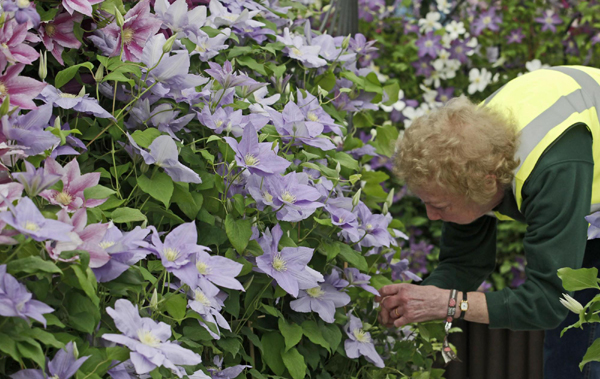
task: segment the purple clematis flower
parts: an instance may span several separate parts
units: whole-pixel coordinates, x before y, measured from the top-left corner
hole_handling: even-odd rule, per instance
[[[172,55],[164,54],[162,49],[166,41],[164,34],[159,33],[149,39],[143,49],[141,60],[147,67],[155,67],[148,74],[148,85],[154,84],[151,92],[161,97],[169,95],[179,95],[174,92],[180,92],[186,89],[193,88],[205,84],[210,79],[195,75],[189,74],[190,61],[190,57],[187,51],[178,51]]]
[[[369,332],[365,332],[362,328],[362,322],[356,317],[350,314],[348,314],[349,320],[344,329],[349,338],[344,342],[345,351],[348,358],[355,359],[362,355],[370,362],[374,364],[377,367],[383,368],[385,365],[382,358],[376,351]]]
[[[192,183],[200,183],[202,182],[198,174],[178,161],[178,152],[176,144],[170,136],[163,135],[156,138],[149,146],[149,153],[139,147],[128,133],[128,138],[132,146],[136,153],[142,156],[146,164],[153,164],[163,168],[165,171],[174,181]]]
[[[3,117],[0,121],[2,128],[2,132],[7,139],[14,141],[20,146],[27,148],[23,155],[32,156],[40,154],[47,150],[52,149],[60,143],[60,139],[50,132],[44,130],[49,124],[52,114],[52,106],[47,104],[22,115],[14,115],[11,117]]]
[[[63,109],[72,109],[78,112],[94,114],[94,116],[102,118],[109,118],[114,119],[114,117],[107,111],[99,105],[98,100],[90,97],[86,94],[80,95],[75,95],[68,93],[64,93],[49,84],[43,89],[38,98],[48,104],[50,104]]]
[[[348,281],[350,287],[359,287],[370,293],[375,294],[373,295],[379,296],[379,292],[372,286],[370,284],[370,280],[371,276],[362,273],[356,268],[347,268],[343,270]]]
[[[16,21],[20,24],[27,24],[30,20],[36,29],[41,21],[41,18],[36,9],[35,4],[27,0],[6,0],[2,5],[4,12],[14,12],[14,17]]]
[[[499,31],[499,26],[502,22],[502,18],[496,14],[496,7],[491,7],[486,11],[481,13],[473,23],[472,26],[472,31],[475,36],[479,35],[484,31],[482,30],[488,29],[495,32]]]
[[[418,53],[419,59],[427,55],[435,59],[438,55],[438,51],[442,50],[441,40],[441,36],[435,35],[433,31],[429,31],[429,32],[418,39],[415,43],[418,48]]]
[[[66,12],[63,12],[50,21],[43,23],[38,29],[44,45],[52,54],[61,65],[64,65],[62,54],[64,48],[77,49],[81,46],[81,42],[75,37],[74,30],[74,23],[81,23],[83,17],[79,14],[72,15]]]
[[[118,277],[131,266],[147,256],[151,251],[148,249],[149,243],[145,241],[146,236],[150,233],[150,229],[143,229],[138,226],[133,230],[123,234],[118,228],[111,224],[107,230],[103,238],[98,245],[109,254],[111,259],[104,265],[100,267],[92,269],[98,282],[108,282]]]
[[[65,9],[71,16],[74,12],[78,12],[85,15],[92,17],[92,5],[94,5],[102,2],[104,0],[62,0],[62,4]]]
[[[286,104],[282,113],[272,110],[268,110],[275,127],[285,143],[293,141],[293,144],[297,146],[304,144],[311,146],[317,147],[323,150],[330,150],[336,147],[329,139],[322,136],[324,125],[315,121],[305,121],[305,116],[297,104],[290,102]]]
[[[260,176],[264,176],[283,173],[291,163],[286,159],[277,155],[278,147],[273,148],[273,144],[268,142],[259,143],[257,134],[252,125],[244,127],[242,138],[239,143],[234,138],[228,137],[223,137],[231,147],[235,153],[235,160],[238,166],[246,168],[249,172]]]
[[[300,291],[299,294],[298,299],[290,302],[291,309],[297,312],[308,313],[312,311],[317,312],[321,318],[326,322],[331,323],[335,322],[335,309],[347,305],[351,300],[350,296],[343,292],[338,291],[334,286],[326,282],[315,287]]]
[[[277,213],[277,219],[284,221],[297,222],[307,218],[314,213],[315,210],[323,206],[318,200],[321,196],[318,190],[309,185],[308,176],[304,173],[291,172],[282,178],[282,180],[273,181],[270,190],[273,197],[273,202],[272,207],[279,210]]]
[[[252,366],[246,365],[237,365],[225,368],[222,368],[223,362],[223,358],[218,356],[213,357],[213,362],[216,367],[214,368],[211,367],[207,368],[210,374],[212,379],[234,379],[238,377],[244,369],[248,368],[252,368]]]
[[[37,241],[51,240],[60,241],[70,241],[71,239],[68,233],[74,228],[62,222],[44,218],[41,213],[29,198],[23,196],[17,206],[10,211],[0,213],[0,219],[8,224],[23,234]]]
[[[522,41],[525,36],[522,31],[522,28],[518,28],[512,30],[507,38],[507,44],[520,43],[522,43]]]
[[[15,20],[8,18],[0,28],[0,64],[12,63],[10,64],[20,63],[28,65],[30,64],[39,58],[39,54],[35,49],[24,42],[26,40],[28,27],[26,23],[20,24]]]
[[[106,340],[124,345],[131,350],[130,358],[135,367],[137,374],[145,374],[158,367],[163,366],[169,369],[181,379],[185,374],[185,370],[178,365],[195,365],[201,363],[201,356],[168,340],[171,336],[171,326],[162,322],[157,322],[149,318],[143,318],[139,316],[138,308],[127,300],[120,299],[115,302],[115,308],[106,307],[107,313],[113,318],[115,325],[123,334],[105,334],[101,337]]]
[[[551,9],[548,9],[543,12],[542,16],[534,19],[538,23],[542,25],[541,32],[549,30],[553,33],[556,33],[556,26],[554,25],[559,25],[563,22],[559,15],[555,13],[555,11]]]
[[[85,356],[78,359],[75,355],[73,342],[71,341],[64,348],[59,350],[51,361],[48,360],[46,374],[41,370],[29,369],[19,371],[11,376],[12,379],[44,379],[48,378],[53,379],[69,379],[78,371],[81,366],[90,356]]]
[[[171,231],[165,238],[163,243],[160,239],[159,234],[154,226],[149,227],[152,232],[152,244],[149,248],[160,258],[163,265],[167,271],[171,272],[182,267],[190,262],[189,256],[194,253],[208,250],[208,248],[197,244],[197,229],[194,221],[180,225]]]
[[[244,287],[235,277],[241,272],[243,265],[232,260],[221,256],[211,255],[207,252],[208,248],[202,247],[205,249],[190,256],[190,262],[179,269],[173,271],[176,276],[191,288],[196,288],[202,283],[210,282],[214,284],[222,287],[244,291]]]
[[[161,27],[162,21],[150,13],[150,7],[149,0],[141,0],[124,15],[125,22],[121,29],[114,21],[103,29],[108,36],[116,40],[115,49],[110,56],[119,56],[122,43],[124,47],[122,56],[124,60],[139,62],[141,59],[144,46],[150,37],[155,35]],[[91,0],[94,1],[103,1],[101,0]]]
[[[48,85],[31,78],[19,75],[26,65],[22,64],[15,64],[7,67],[7,63],[0,60],[0,102],[4,101],[7,94],[10,98],[10,105],[22,108],[23,109],[34,109],[38,106],[32,100]]]
[[[47,173],[61,176],[63,185],[62,191],[52,190],[44,190],[39,194],[52,204],[61,206],[71,212],[73,212],[81,207],[92,208],[103,204],[108,199],[84,199],[84,189],[97,185],[100,178],[100,172],[94,172],[81,175],[79,165],[76,159],[74,159],[63,167],[52,158],[46,158],[45,169]]]
[[[280,251],[278,245],[283,233],[279,223],[270,231],[267,229],[263,235],[258,241],[263,250],[264,254],[256,258],[256,263],[258,268],[276,281],[279,286],[292,296],[297,297],[300,289],[307,289],[317,287],[318,283],[324,280],[321,274],[307,266],[312,257],[314,250],[306,247],[285,247]]]
[[[224,90],[229,88],[246,85],[253,84],[254,80],[243,74],[234,74],[232,65],[230,61],[226,61],[221,67],[218,63],[211,62],[207,62],[211,68],[204,71],[216,80],[216,81],[220,83]]]
[[[32,294],[28,292],[25,285],[18,282],[16,278],[6,272],[6,265],[0,265],[0,315],[7,317],[18,317],[28,321],[28,318],[32,318],[46,326],[46,320],[42,314],[53,312],[55,310],[39,300],[32,300]]]

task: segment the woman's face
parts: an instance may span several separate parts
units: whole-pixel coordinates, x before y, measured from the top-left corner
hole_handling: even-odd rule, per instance
[[[412,191],[422,200],[426,207],[427,217],[431,220],[440,220],[460,224],[469,224],[491,211],[496,204],[479,204],[462,196],[450,193],[436,186],[426,189],[416,189]]]

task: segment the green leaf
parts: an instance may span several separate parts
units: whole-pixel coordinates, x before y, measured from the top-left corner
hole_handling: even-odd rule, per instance
[[[57,73],[55,79],[55,87],[60,88],[71,80],[77,73],[80,67],[86,67],[90,70],[94,70],[94,65],[90,62],[83,62],[85,63],[78,64],[67,68]]]
[[[293,348],[289,350],[281,353],[284,364],[288,370],[293,379],[301,379],[305,378],[306,371],[307,367],[303,356],[299,353],[297,349]]]
[[[262,358],[272,371],[277,375],[282,376],[285,371],[286,367],[283,361],[281,353],[285,347],[284,337],[278,332],[268,332],[263,335],[261,341],[264,351]]]
[[[251,228],[252,224],[250,220],[242,220],[240,219],[236,220],[232,215],[228,214],[225,220],[225,227],[227,236],[232,245],[238,252],[238,253],[242,254],[247,246],[252,234],[252,230]]]
[[[11,274],[22,273],[34,274],[35,273],[43,273],[62,274],[61,269],[51,262],[43,260],[40,256],[30,256],[25,258],[12,261],[7,264],[7,272]]]
[[[165,209],[169,207],[169,203],[174,190],[174,186],[173,181],[170,176],[165,173],[159,172],[156,171],[152,179],[142,175],[137,178],[137,182],[140,189],[165,205]]]
[[[558,275],[561,279],[564,287],[568,291],[577,291],[590,288],[600,289],[597,282],[598,274],[598,268],[590,268],[572,269],[568,267],[558,269]]]
[[[32,339],[28,339],[28,341],[21,341],[17,342],[17,348],[19,353],[22,357],[31,359],[35,362],[41,367],[45,367],[45,356],[39,344]]]
[[[19,352],[18,353],[16,342],[10,337],[4,334],[0,333],[0,341],[2,341],[2,343],[0,343],[0,351],[4,353],[9,355],[10,357],[16,361],[19,361],[20,357]]]
[[[302,324],[303,333],[310,341],[323,347],[330,350],[331,346],[324,337],[318,325],[315,321],[309,320],[305,320]]]
[[[137,130],[130,135],[133,139],[139,146],[144,148],[148,148],[155,138],[163,134],[157,129],[153,128],[149,128],[143,131]]]
[[[583,370],[583,367],[586,363],[594,361],[600,361],[600,339],[596,339],[588,349],[585,354],[582,361],[579,365],[580,370]]]
[[[365,259],[361,253],[351,248],[349,245],[337,242],[337,244],[340,250],[340,255],[344,261],[348,262],[349,264],[363,272],[368,272],[368,265]]]
[[[76,265],[71,265],[72,268],[77,278],[79,283],[86,294],[92,301],[95,306],[99,306],[99,299],[96,293],[97,287],[97,281],[93,272],[89,267],[84,271],[80,266]]]
[[[303,334],[302,327],[294,323],[289,323],[283,318],[279,318],[278,323],[279,328],[284,338],[286,347],[286,351],[295,346],[299,343],[301,339]]]
[[[112,214],[112,221],[116,223],[123,223],[139,221],[144,221],[147,219],[145,215],[141,213],[138,209],[128,208],[129,207],[124,207],[115,210]]]
[[[98,185],[84,189],[84,198],[87,199],[105,199],[112,195],[116,193],[115,191],[111,189],[101,185]]]
[[[342,339],[342,332],[337,324],[331,324],[319,322],[319,326],[321,331],[324,337],[329,343],[331,347],[331,351],[336,351]]]
[[[181,294],[177,294],[168,298],[164,303],[165,308],[168,313],[175,319],[179,321],[185,318],[186,314],[187,306],[187,300],[185,296]]]

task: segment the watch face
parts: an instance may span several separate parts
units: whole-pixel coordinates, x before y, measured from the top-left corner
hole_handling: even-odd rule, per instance
[[[462,303],[461,303],[460,307],[461,311],[465,311],[468,310],[468,303],[464,302]]]

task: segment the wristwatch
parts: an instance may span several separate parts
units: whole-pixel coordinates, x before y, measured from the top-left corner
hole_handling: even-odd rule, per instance
[[[461,313],[459,317],[459,321],[460,320],[464,319],[465,315],[469,308],[469,306],[467,298],[467,291],[463,292],[463,297],[460,303],[460,307]]]

